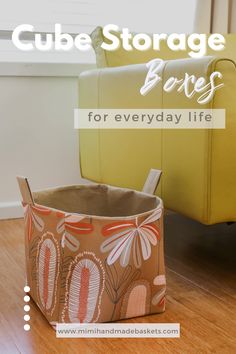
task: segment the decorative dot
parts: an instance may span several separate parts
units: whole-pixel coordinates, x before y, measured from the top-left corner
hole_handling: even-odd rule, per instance
[[[26,314],[25,316],[24,314],[24,319],[25,321],[29,321],[30,320],[30,316]]]
[[[30,325],[29,324],[25,324],[24,326],[24,330],[27,331],[31,330],[30,329]]]
[[[27,294],[25,297],[24,295],[24,300],[25,302],[29,302],[30,300],[30,298]]]
[[[25,305],[24,307],[24,311],[29,312],[30,310],[30,306],[29,305]]]
[[[25,286],[24,288],[24,292],[29,292],[30,291],[30,287],[29,286]]]

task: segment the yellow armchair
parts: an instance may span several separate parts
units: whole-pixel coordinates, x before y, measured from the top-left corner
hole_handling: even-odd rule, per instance
[[[200,76],[208,77],[212,71],[220,71],[223,75],[224,87],[217,91],[212,102],[204,108],[226,108],[226,130],[83,130],[79,131],[80,139],[80,159],[82,176],[95,181],[120,186],[130,187],[140,190],[151,167],[163,170],[162,180],[156,193],[163,198],[165,207],[190,217],[205,224],[212,224],[223,222],[236,221],[236,70],[234,62],[225,59],[215,60],[211,57],[205,57],[201,59],[183,59],[171,60],[167,62],[161,74],[164,79],[172,76],[183,77],[186,72]],[[138,89],[143,85],[147,72],[146,64],[138,64],[118,67],[98,69],[81,74],[79,81],[79,108],[203,108],[194,100],[190,100],[182,93],[165,93],[162,89],[162,85],[157,85],[147,96],[141,96]]]

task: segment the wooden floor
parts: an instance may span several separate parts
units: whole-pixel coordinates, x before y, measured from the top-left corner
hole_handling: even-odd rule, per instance
[[[165,314],[148,316],[134,321],[139,322],[179,322],[181,326],[181,339],[57,339],[54,332],[36,307],[31,302],[31,329],[28,333],[23,330],[24,321],[23,300],[24,293],[23,289],[25,280],[24,267],[23,220],[0,221],[0,272],[1,276],[0,289],[0,354],[27,353],[51,354],[56,353],[106,354],[113,353],[148,353],[179,353],[183,354],[196,353],[209,353],[230,354],[236,353],[236,230],[236,223],[230,226],[222,225],[207,227],[171,213],[166,218],[165,236],[166,240],[167,292],[167,306]]]

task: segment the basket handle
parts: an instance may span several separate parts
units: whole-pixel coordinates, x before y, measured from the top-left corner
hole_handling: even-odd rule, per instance
[[[22,201],[27,204],[34,204],[34,200],[33,197],[28,181],[26,177],[18,176],[16,177],[18,182],[19,187],[22,197]]]
[[[150,194],[154,194],[156,190],[160,180],[162,173],[162,171],[160,170],[155,169],[151,169],[146,180],[142,190],[145,193]]]

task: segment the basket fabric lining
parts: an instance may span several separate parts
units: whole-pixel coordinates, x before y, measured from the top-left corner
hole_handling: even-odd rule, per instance
[[[143,213],[154,209],[160,206],[160,201],[156,196],[148,195],[144,193],[132,190],[122,188],[118,188],[105,185],[80,185],[76,186],[71,186],[49,189],[33,193],[35,203],[70,213],[77,213],[81,214],[102,216],[115,217],[129,216]]]

